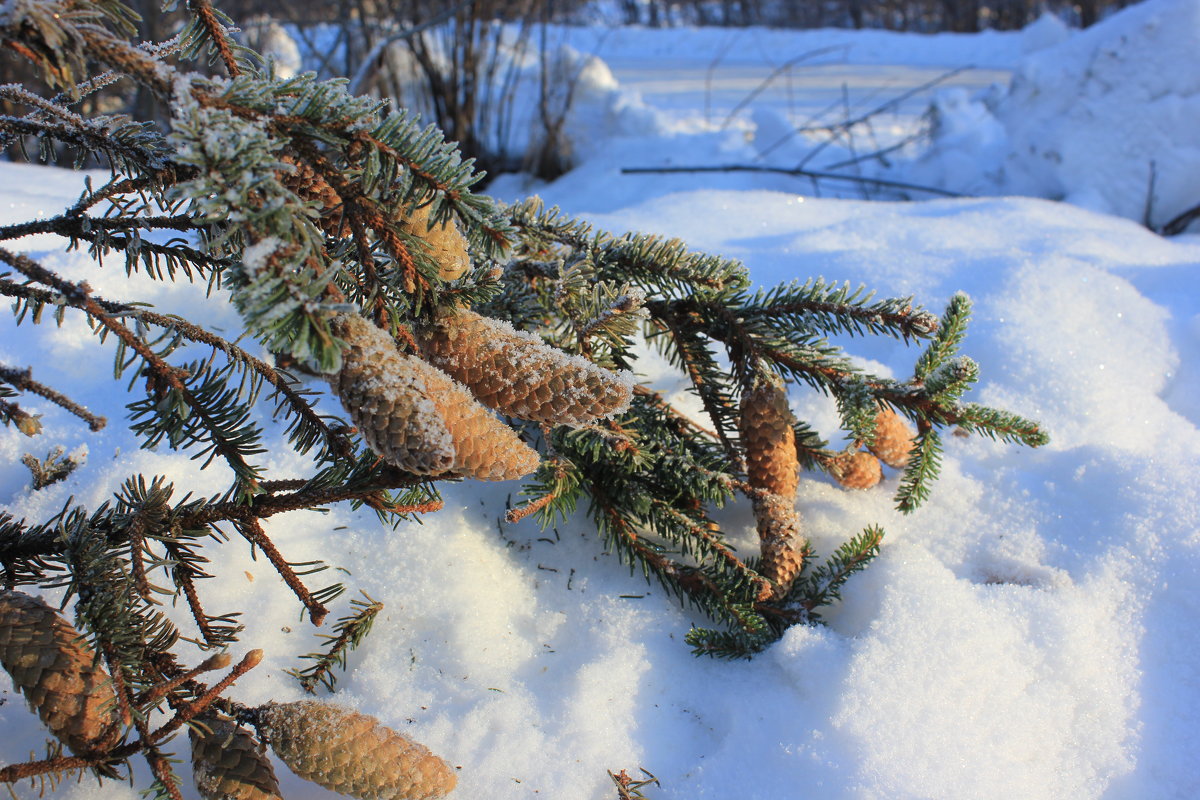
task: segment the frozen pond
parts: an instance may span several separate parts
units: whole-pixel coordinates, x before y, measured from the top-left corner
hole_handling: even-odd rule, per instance
[[[895,106],[900,117],[919,116],[926,109],[933,90],[956,85],[974,91],[996,83],[1007,84],[1011,72],[1001,69],[967,68],[949,75],[953,68],[897,64],[893,65],[830,63],[781,65],[736,63],[713,63],[711,59],[680,59],[671,63],[653,63],[636,59],[617,59],[607,62],[622,86],[639,91],[647,103],[678,119],[696,116],[696,95],[704,96],[705,123],[722,126],[733,112],[741,113],[758,106],[776,109],[798,123],[820,124],[865,112],[914,90],[918,90]]]

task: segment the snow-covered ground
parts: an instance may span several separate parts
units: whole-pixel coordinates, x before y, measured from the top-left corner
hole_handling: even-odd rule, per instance
[[[754,113],[723,131],[707,121],[703,86],[684,86],[665,113],[595,68],[575,130],[591,133],[578,168],[549,186],[504,177],[491,188],[507,199],[531,190],[607,229],[669,233],[699,248],[743,259],[760,285],[816,275],[865,284],[885,295],[911,295],[936,312],[960,289],[976,301],[965,349],[983,368],[975,399],[1041,420],[1053,441],[1036,451],[949,436],[942,478],[926,506],[907,518],[890,509],[896,476],[870,492],[845,492],[820,476],[803,479],[798,500],[818,553],[875,521],[888,531],[880,557],[848,585],[826,628],[797,628],[752,661],[728,663],[690,657],[681,637],[699,619],[609,557],[582,516],[551,531],[496,521],[518,484],[448,484],[445,510],[393,532],[346,508],[273,518],[268,529],[290,561],[320,558],[349,572],[336,576],[387,605],[339,686],[337,697],[426,743],[461,769],[457,798],[596,800],[615,796],[605,770],[647,768],[662,782],[646,791],[653,800],[827,798],[1191,798],[1200,796],[1200,333],[1200,235],[1161,238],[1128,219],[1045,199],[1001,197],[899,203],[803,196],[812,186],[779,175],[621,175],[620,166],[735,162],[756,156]],[[87,402],[113,422],[101,435],[45,405],[46,431],[36,440],[0,428],[0,511],[41,521],[68,499],[98,506],[133,472],[170,476],[180,494],[221,492],[229,476],[167,452],[145,453],[121,427],[123,394],[110,380],[112,364],[79,319],[68,316],[62,326],[19,327],[0,316],[0,364],[34,367],[35,377]],[[212,611],[251,608],[244,641],[268,656],[232,690],[244,703],[300,698],[295,681],[282,672],[320,644],[279,579],[238,542],[214,546],[220,577],[206,583]],[[772,45],[776,63],[815,46],[863,43],[859,63],[938,70],[969,63],[1030,74],[1021,49],[1084,48],[1090,40],[1045,26],[1022,35],[945,38],[833,32],[798,34],[788,53]],[[46,235],[18,246],[106,296],[137,297],[236,331],[235,313],[197,288],[128,280],[116,264],[98,268]],[[0,163],[0,224],[52,214],[77,198],[80,176],[65,171]],[[0,764],[23,760],[44,733],[0,674]],[[87,445],[89,462],[63,483],[32,493],[20,455]],[[641,31],[612,61],[695,51],[677,31]],[[878,371],[905,376],[914,354],[895,342],[849,342]],[[1187,11],[1180,0],[1152,0],[1105,24],[1137,44],[1148,15]],[[792,408],[828,435],[837,423],[829,400],[796,388]],[[60,797],[135,798],[129,785],[60,786]],[[1074,113],[1039,123],[1059,141],[1069,141],[1086,124]],[[639,368],[669,394],[683,386],[665,365],[649,357]],[[755,535],[748,508],[737,508],[727,522],[749,548]],[[292,800],[332,795],[289,776],[283,791]],[[1194,57],[1169,63],[1180,87],[1200,76]],[[923,163],[946,167],[965,150],[936,144]],[[1170,98],[1178,120],[1195,113],[1196,98],[1181,90]],[[271,468],[290,476],[296,466],[283,456]],[[1151,82],[1130,64],[1129,82]]]

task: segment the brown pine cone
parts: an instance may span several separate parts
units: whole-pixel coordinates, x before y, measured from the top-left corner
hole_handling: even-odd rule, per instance
[[[482,480],[509,480],[522,477],[536,470],[540,462],[539,454],[523,442],[513,430],[499,420],[475,399],[465,387],[433,366],[414,358],[422,367],[422,376],[427,390],[449,431],[455,450],[453,470],[455,474]]]
[[[882,407],[875,420],[875,438],[869,450],[889,466],[898,469],[904,468],[908,463],[914,443],[914,433],[907,425],[902,417],[889,407]]]
[[[480,402],[507,415],[543,423],[577,425],[626,410],[632,398],[632,375],[627,372],[616,372],[599,367],[581,356],[572,355],[547,344],[533,334],[516,330],[506,322],[463,310],[455,314],[444,314],[430,327],[419,332],[421,350],[429,361],[468,387]]]
[[[434,800],[448,794],[456,784],[457,776],[452,768],[422,745],[380,724],[372,717],[318,700],[265,705],[259,712],[259,729],[281,760],[297,775],[334,791],[365,800]]]
[[[281,183],[304,200],[315,202],[322,211],[318,224],[329,236],[344,237],[350,234],[349,226],[343,222],[341,212],[343,204],[341,198],[329,183],[311,165],[297,160],[289,155],[285,154],[280,157],[280,161],[293,167],[293,172],[281,174]]]
[[[531,473],[539,463],[538,453],[522,442],[516,434],[479,404],[464,387],[420,358],[399,353],[393,340],[377,327],[357,315],[340,315],[332,324],[336,334],[351,345],[343,354],[342,371],[330,377],[330,384],[372,451],[390,463],[415,474],[428,475],[448,473],[485,480],[508,480]]]
[[[400,224],[401,230],[422,240],[428,248],[428,255],[439,264],[439,277],[445,281],[455,280],[463,276],[470,269],[471,263],[468,251],[468,243],[453,219],[432,228],[429,222],[429,206],[423,206],[413,210]]]
[[[81,634],[54,609],[41,600],[19,592],[0,589],[0,663],[48,729],[76,755],[91,756],[115,740],[121,722],[110,677],[96,660],[93,651],[82,641]]]
[[[850,489],[866,489],[871,488],[878,484],[882,478],[882,470],[879,460],[871,453],[860,451],[839,454],[833,458],[829,465],[829,472],[842,487]]]
[[[789,407],[785,390],[775,378],[763,379],[753,390],[743,393],[741,404],[740,430],[746,455],[748,480],[751,486],[794,499],[798,484],[798,465],[793,425],[794,419]]]
[[[806,541],[802,531],[800,515],[796,512],[794,495],[786,496],[764,492],[754,498],[753,505],[760,542],[761,561],[758,572],[773,584],[772,590],[760,592],[756,600],[765,601],[778,598],[786,594],[804,567],[804,552]]]
[[[206,800],[281,800],[281,794],[272,765],[260,746],[250,732],[230,721],[207,715],[196,720],[209,730],[203,733],[194,726],[189,731],[191,746],[194,782],[200,795]]]
[[[330,384],[370,449],[389,463],[418,475],[442,474],[449,471],[455,463],[455,446],[446,424],[425,387],[421,360],[399,353],[393,340],[376,326],[356,315],[342,314],[335,319],[332,326],[335,334],[350,345],[343,353],[343,363],[340,372],[328,377]]]
[[[760,540],[761,563],[758,571],[773,584],[773,590],[759,594],[760,602],[785,595],[803,567],[803,551],[805,540],[802,534],[800,518],[794,507],[798,481],[798,465],[792,416],[783,383],[773,376],[763,376],[751,391],[743,392],[739,425],[746,461],[749,486],[762,491],[754,499],[753,507]]]

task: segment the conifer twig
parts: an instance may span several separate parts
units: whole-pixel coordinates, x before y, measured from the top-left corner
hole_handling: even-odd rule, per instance
[[[311,622],[316,626],[320,626],[328,613],[328,609],[314,597],[279,551],[271,540],[265,533],[258,518],[253,516],[235,523],[236,528],[248,542],[261,550],[284,581],[309,612]]]
[[[355,599],[350,602],[355,611],[347,616],[340,618],[333,629],[336,635],[323,635],[328,647],[324,652],[308,654],[301,657],[314,661],[313,665],[302,670],[293,669],[285,671],[298,680],[302,689],[312,695],[319,684],[332,691],[336,682],[333,671],[334,667],[346,668],[348,652],[357,648],[369,632],[377,615],[384,607],[383,603],[374,600],[364,590],[362,594],[366,601]]]
[[[92,431],[98,431],[103,429],[107,423],[105,418],[92,413],[63,394],[32,379],[32,368],[22,370],[0,365],[0,381],[7,383],[20,390],[36,394],[48,400],[74,415],[87,423]]]

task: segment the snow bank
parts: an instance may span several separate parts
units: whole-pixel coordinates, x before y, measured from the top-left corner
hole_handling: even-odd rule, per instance
[[[1128,8],[1093,27],[1054,44],[1062,34],[1051,21],[1036,22],[1025,39],[1033,51],[1022,60],[1006,93],[995,90],[971,96],[960,89],[943,93],[934,106],[938,121],[932,147],[910,171],[911,179],[969,193],[1022,194],[1060,199],[1088,208],[1161,225],[1200,202],[1200,145],[1194,135],[1200,124],[1200,5],[1191,0],[1151,0]]]
[[[897,204],[807,199],[772,190],[677,192],[593,218],[602,227],[667,232],[702,248],[744,259],[760,284],[814,275],[867,283],[885,294],[909,294],[936,310],[959,288],[975,297],[977,311],[965,345],[984,370],[976,398],[1040,418],[1053,439],[1036,452],[949,436],[942,480],[927,507],[907,518],[890,510],[896,476],[874,491],[849,493],[820,477],[804,479],[798,501],[819,554],[873,521],[888,533],[878,562],[851,582],[825,629],[798,628],[753,662],[725,663],[691,658],[681,636],[697,618],[609,557],[582,515],[552,530],[496,524],[513,484],[448,483],[445,510],[393,531],[346,507],[272,517],[267,528],[289,561],[321,558],[345,571],[331,577],[385,602],[385,610],[340,685],[339,699],[422,741],[461,769],[457,798],[607,800],[614,795],[605,770],[649,768],[663,783],[647,792],[655,800],[778,800],[813,791],[830,798],[1178,798],[1200,795],[1200,648],[1193,623],[1200,608],[1200,409],[1192,389],[1200,384],[1200,240],[1163,240],[1131,222],[1039,200],[1006,199]],[[68,500],[98,506],[134,471],[165,475],[183,492],[217,493],[230,476],[166,451],[142,452],[121,424],[124,389],[110,382],[109,355],[79,323],[18,327],[0,315],[0,363],[35,366],[36,378],[81,398],[113,422],[99,436],[45,403],[46,432],[34,441],[0,428],[0,510],[35,520],[50,516]],[[218,577],[202,583],[212,613],[250,607],[245,643],[266,649],[266,661],[234,685],[233,696],[247,703],[301,698],[295,682],[282,672],[320,644],[275,574],[237,541],[212,546]],[[97,268],[46,235],[17,244],[102,294],[149,296],[160,308],[190,313],[233,333],[239,327],[230,310],[197,288],[126,279],[118,264]],[[76,199],[79,178],[64,171],[0,165],[0,221],[53,212]],[[0,763],[23,760],[45,734],[0,675]],[[19,455],[87,442],[89,461],[63,483],[32,493]],[[881,372],[907,375],[914,354],[897,343],[860,340],[848,345]],[[836,413],[823,396],[795,388],[792,407],[828,434]],[[59,797],[134,798],[127,784],[61,786]],[[637,368],[669,395],[685,385],[661,360],[648,357]],[[735,506],[723,518],[741,547],[754,546],[750,510]],[[588,203],[587,186],[566,182],[548,187],[549,200],[577,207]],[[282,791],[295,800],[333,795],[288,776]],[[300,474],[305,465],[285,456],[267,463],[272,477]],[[185,609],[169,610],[188,631]],[[282,454],[283,433],[267,426]]]

